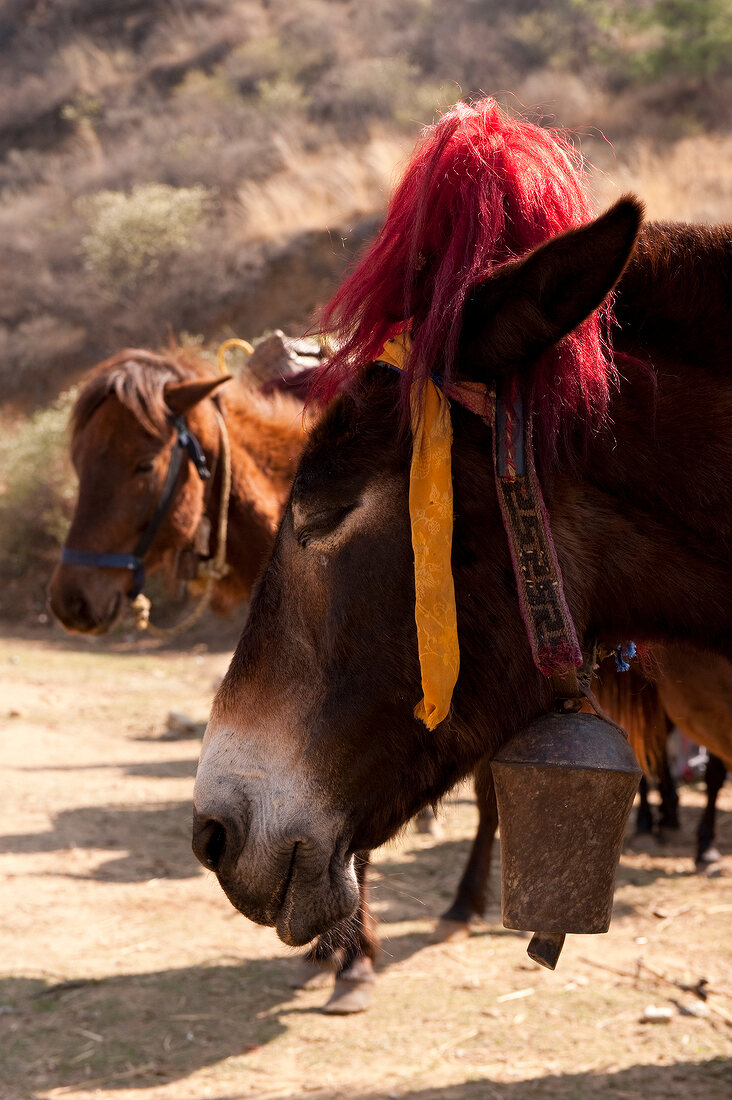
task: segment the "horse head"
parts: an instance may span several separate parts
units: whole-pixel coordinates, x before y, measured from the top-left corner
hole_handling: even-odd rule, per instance
[[[68,631],[103,634],[116,622],[126,598],[137,593],[141,570],[164,569],[174,577],[177,555],[195,539],[209,489],[192,462],[176,453],[184,441],[203,474],[214,466],[219,447],[219,430],[211,397],[228,376],[211,377],[208,367],[197,362],[128,349],[97,366],[82,389],[72,415],[72,459],[79,483],[78,497],[61,563],[56,566],[49,584],[49,607]]]

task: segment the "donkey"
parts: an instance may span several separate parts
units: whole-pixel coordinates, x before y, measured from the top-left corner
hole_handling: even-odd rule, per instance
[[[162,355],[140,349],[126,349],[96,366],[82,388],[72,414],[72,458],[79,480],[78,499],[66,543],[73,561],[63,561],[55,569],[49,584],[49,606],[56,617],[71,631],[101,634],[111,629],[136,583],[128,561],[156,516],[162,520],[143,556],[147,571],[162,570],[171,579],[189,579],[198,561],[215,555],[222,485],[222,430],[228,435],[232,472],[226,553],[229,570],[213,586],[212,608],[224,615],[249,598],[255,578],[270,550],[305,437],[301,401],[277,394],[266,398],[240,382],[219,389],[230,378],[217,373],[201,357],[181,348]],[[200,456],[192,456],[211,477],[197,477],[195,461],[183,463],[170,489],[167,511],[161,515],[159,506],[181,436],[176,421],[199,446]],[[84,556],[83,564],[75,564],[74,554]],[[115,567],[118,558],[128,558],[127,564]]]
[[[493,101],[458,107],[429,131],[395,196],[380,236],[351,276],[327,317],[339,319],[340,346],[324,379],[341,390],[312,433],[301,458],[288,505],[233,660],[215,699],[201,754],[194,795],[193,849],[240,912],[275,928],[284,943],[300,946],[349,916],[359,902],[353,854],[384,843],[427,802],[434,801],[521,728],[554,705],[555,690],[533,663],[492,469],[493,427],[457,400],[452,406],[454,522],[451,560],[462,654],[449,714],[431,730],[413,712],[422,692],[415,623],[415,578],[408,507],[411,442],[407,428],[411,382],[463,380],[518,389],[532,414],[537,464],[570,613],[579,639],[683,641],[732,657],[732,584],[728,549],[732,535],[732,339],[727,318],[732,285],[732,235],[729,229],[642,223],[641,203],[629,197],[592,220],[566,150],[544,131],[501,115]],[[379,345],[402,328],[412,329],[413,354],[402,376],[380,363]],[[614,365],[603,345],[597,311],[615,288]]]

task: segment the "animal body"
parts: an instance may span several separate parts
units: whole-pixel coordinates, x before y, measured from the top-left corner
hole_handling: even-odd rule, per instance
[[[411,439],[407,428],[410,387],[426,376],[519,389],[531,416],[537,463],[569,610],[580,640],[685,642],[732,657],[732,586],[728,550],[732,533],[732,341],[727,312],[732,289],[732,236],[728,228],[642,223],[641,205],[628,198],[593,221],[567,150],[545,132],[503,116],[491,101],[457,108],[427,134],[390,207],[382,233],[325,314],[342,340],[322,385],[339,392],[307,442],[279,532],[205,735],[195,790],[194,849],[239,910],[276,930],[286,944],[302,944],[348,917],[359,902],[353,854],[382,844],[425,804],[439,797],[522,727],[553,706],[554,691],[533,663],[493,475],[491,425],[455,401],[452,406],[453,573],[460,647],[460,671],[447,718],[430,731],[413,713],[422,693],[415,623],[415,579],[408,506]],[[381,342],[407,327],[413,335],[413,355],[401,377],[378,363]],[[598,309],[615,287],[613,357],[604,351]]]
[[[658,776],[661,810],[659,827],[662,831],[679,827],[677,811],[678,797],[667,759],[666,744],[669,733],[675,724],[695,742],[709,749],[711,753],[706,771],[707,803],[697,826],[696,865],[701,870],[718,862],[720,857],[715,845],[716,799],[724,783],[728,768],[732,768],[732,667],[726,659],[712,653],[676,646],[656,646],[639,668],[633,667],[626,673],[602,676],[599,690],[603,705],[628,732],[637,754],[649,776]],[[638,832],[651,832],[653,828],[652,812],[648,800],[648,785],[645,779],[641,783]]]
[[[163,570],[170,579],[191,579],[199,559],[210,559],[215,554],[223,475],[222,430],[216,414],[220,411],[230,448],[232,472],[226,552],[229,571],[214,584],[212,607],[226,613],[249,597],[254,581],[271,547],[305,437],[301,401],[277,394],[266,398],[255,390],[218,373],[201,358],[180,348],[162,356],[143,349],[126,349],[96,367],[84,383],[72,414],[72,458],[79,481],[78,497],[66,545],[77,552],[131,554],[155,513],[178,440],[173,418],[178,416],[199,442],[211,477],[201,481],[191,461],[182,463],[168,510],[143,560],[147,570]],[[55,569],[49,585],[49,607],[68,630],[102,634],[114,624],[134,583],[129,569],[61,562]]]

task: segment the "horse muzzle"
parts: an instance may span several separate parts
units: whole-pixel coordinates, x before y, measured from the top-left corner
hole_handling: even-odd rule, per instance
[[[47,606],[51,612],[68,632],[100,635],[108,632],[118,619],[121,612],[125,595],[117,579],[111,585],[109,576],[105,575],[101,580],[84,575],[82,584],[76,575],[75,567],[60,565],[54,570],[48,587]],[[128,578],[123,573],[121,579],[126,582]]]

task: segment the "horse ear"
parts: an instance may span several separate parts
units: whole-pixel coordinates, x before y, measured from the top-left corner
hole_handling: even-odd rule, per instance
[[[517,371],[570,332],[598,308],[619,280],[634,250],[643,216],[643,205],[634,196],[625,196],[600,217],[584,226],[551,239],[520,260],[506,264],[475,290],[466,304],[458,360],[461,372],[473,377],[500,376]]]
[[[183,415],[200,402],[209,396],[221,385],[231,379],[232,375],[222,375],[213,379],[201,379],[169,384],[165,386],[164,393],[167,406],[175,415]]]

